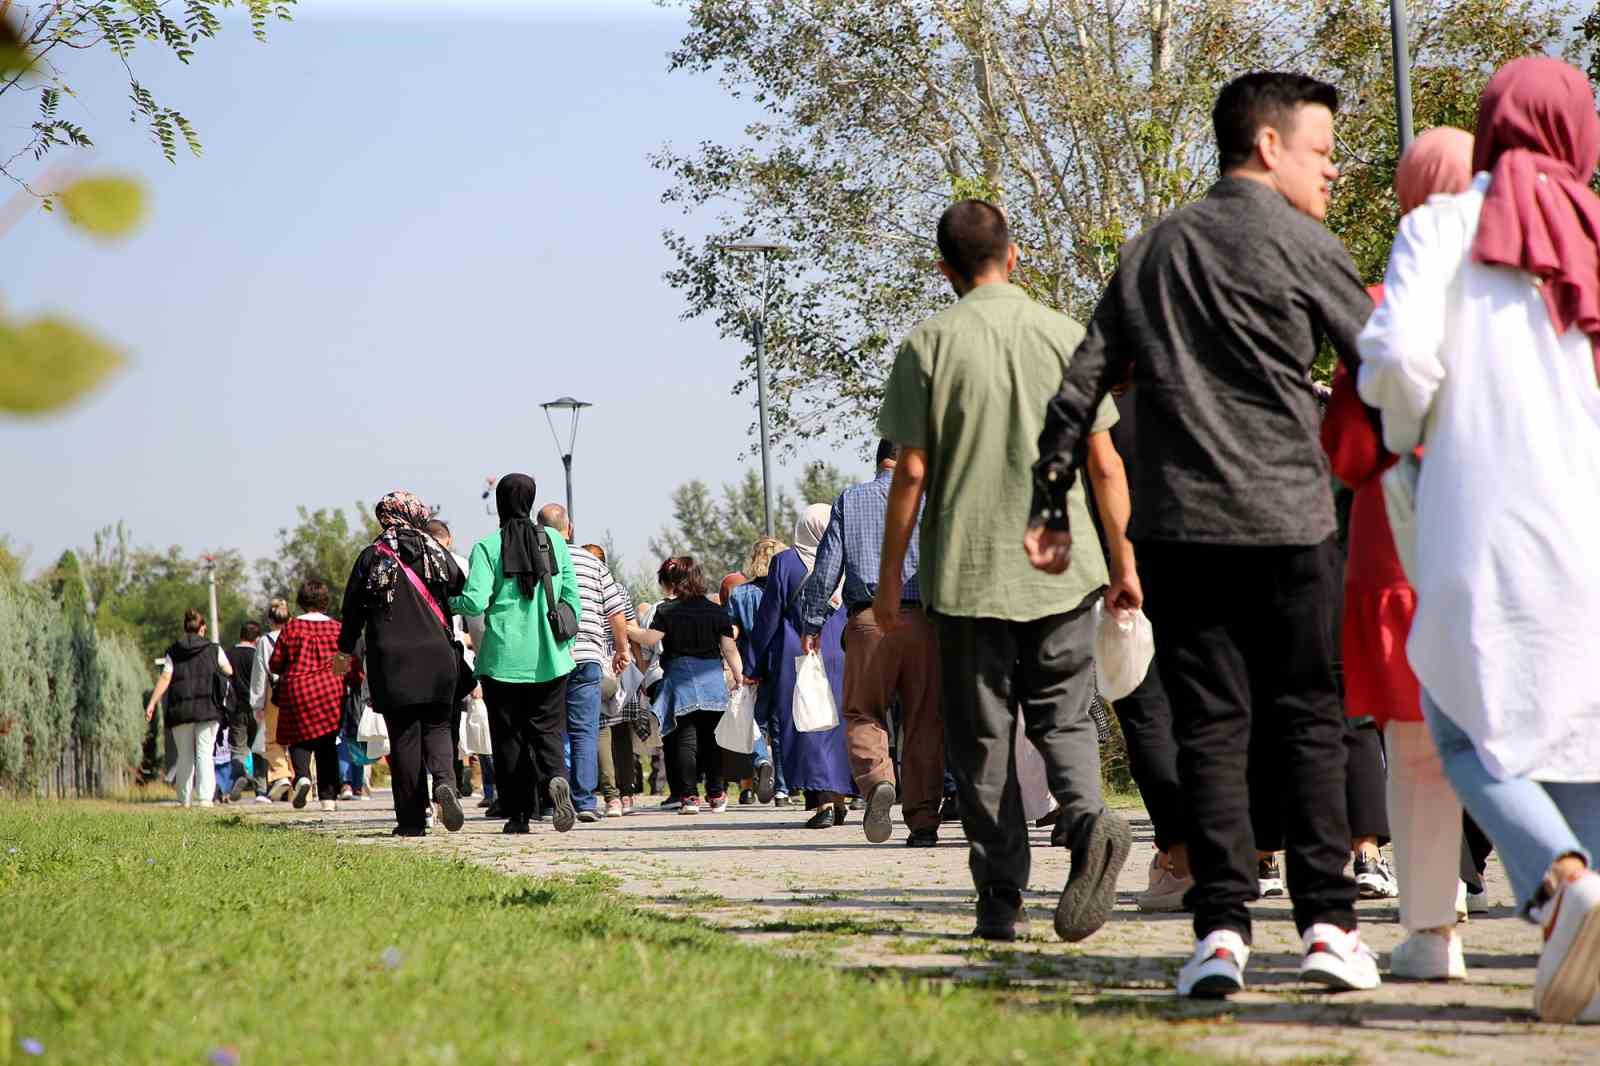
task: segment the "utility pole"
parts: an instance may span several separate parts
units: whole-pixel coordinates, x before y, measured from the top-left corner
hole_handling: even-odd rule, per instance
[[[1395,98],[1400,152],[1404,152],[1411,145],[1414,135],[1414,121],[1411,95],[1407,16],[1403,0],[1391,0],[1390,6],[1391,14],[1395,87]]]
[[[762,470],[764,526],[765,536],[774,535],[774,487],[771,469],[767,374],[765,364],[765,328],[767,319],[773,256],[791,250],[785,246],[773,243],[750,242],[723,245],[722,250],[733,254],[756,255],[760,257],[760,280],[759,311],[752,325],[751,332],[756,362],[758,413]]]
[[[222,640],[220,630],[218,614],[218,605],[216,585],[216,559],[214,555],[209,554],[202,556],[205,562],[207,578],[209,603],[209,622],[211,639],[220,644]]]

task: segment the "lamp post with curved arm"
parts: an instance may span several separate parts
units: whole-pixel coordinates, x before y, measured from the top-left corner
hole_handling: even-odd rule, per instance
[[[545,412],[561,457],[565,473],[566,493],[566,507],[570,523],[573,511],[573,484],[572,475],[573,453],[578,425],[582,410],[594,406],[569,396],[564,396],[541,405]],[[553,411],[561,411],[570,415],[568,438],[564,446],[554,422]]]

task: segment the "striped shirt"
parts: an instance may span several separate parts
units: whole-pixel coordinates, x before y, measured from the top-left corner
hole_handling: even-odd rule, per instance
[[[605,563],[581,548],[574,547],[570,553],[580,596],[579,631],[572,648],[575,663],[605,663],[613,655],[609,619],[619,613],[634,621],[635,613],[629,595],[615,580]]]

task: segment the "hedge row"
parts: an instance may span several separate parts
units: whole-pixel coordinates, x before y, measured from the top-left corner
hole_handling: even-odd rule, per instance
[[[57,569],[51,590],[14,580],[0,579],[0,793],[15,795],[94,795],[124,787],[138,762],[145,728],[142,699],[153,677],[134,643],[125,636],[98,634],[88,614],[76,560],[68,556]]]

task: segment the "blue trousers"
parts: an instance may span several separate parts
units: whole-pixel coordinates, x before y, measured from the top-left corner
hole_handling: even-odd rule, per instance
[[[598,802],[597,793],[599,777],[597,744],[599,730],[602,669],[600,663],[579,663],[569,677],[566,694],[567,722],[567,759],[574,806],[579,810],[595,810]]]

